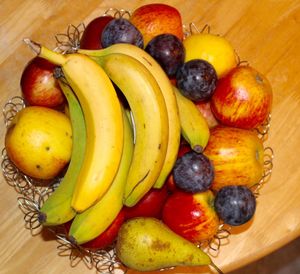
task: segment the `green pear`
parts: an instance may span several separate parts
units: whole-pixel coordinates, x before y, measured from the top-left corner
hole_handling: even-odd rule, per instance
[[[174,266],[192,266],[209,265],[213,263],[208,255],[195,245],[172,231],[163,223],[157,219],[148,217],[132,218],[124,223],[119,231],[116,247],[116,252],[118,257],[125,266],[138,271],[151,271]]]

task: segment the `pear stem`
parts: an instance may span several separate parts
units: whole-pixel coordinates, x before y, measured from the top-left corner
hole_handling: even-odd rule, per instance
[[[26,45],[28,45],[31,50],[37,55],[57,65],[63,65],[66,63],[67,59],[64,55],[53,51],[35,42],[28,38],[24,38],[23,41]]]
[[[221,269],[218,268],[213,262],[212,260],[210,264],[210,265],[213,269],[217,271],[218,274],[224,274]]]

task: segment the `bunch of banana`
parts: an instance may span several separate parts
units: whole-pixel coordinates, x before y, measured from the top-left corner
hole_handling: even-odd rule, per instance
[[[87,56],[80,54],[68,54],[64,55],[48,49],[27,39],[24,41],[40,56],[61,67],[65,78],[77,97],[83,111],[86,125],[86,147],[83,162],[76,180],[71,203],[72,208],[77,212],[82,212],[100,200],[109,188],[118,170],[123,148],[123,124],[122,113],[120,103],[113,85],[104,70],[95,62]]]
[[[169,128],[168,119],[168,115],[164,98],[157,82],[151,73],[144,65],[134,58],[128,55],[120,53],[112,53],[97,59],[97,63],[101,66],[113,82],[117,85],[128,101],[133,116],[135,131],[135,143],[133,157],[125,187],[124,198],[124,204],[127,206],[133,206],[149,191],[156,181],[160,174],[164,163],[168,145]]]
[[[110,54],[117,53],[125,54],[134,58],[143,64],[149,71],[155,79],[158,84],[160,88],[166,104],[168,119],[169,130],[168,143],[166,155],[163,166],[161,170],[160,174],[156,181],[154,185],[155,188],[161,188],[172,169],[176,160],[179,147],[180,143],[180,128],[179,113],[176,98],[173,90],[172,85],[162,67],[158,64],[156,60],[144,50],[140,48],[130,44],[115,44],[107,48],[100,50],[89,50],[79,49],[78,52],[82,53],[87,55],[93,59],[97,62],[102,57]]]
[[[168,77],[155,59],[144,50],[130,44],[114,44],[113,46],[98,50],[91,50],[79,49],[78,52],[87,55],[99,63],[101,63],[101,58],[111,54],[119,53],[131,56],[141,62],[150,72],[156,80],[160,88],[166,103],[168,115],[169,128],[168,147],[164,165],[158,178],[154,186],[156,188],[161,188],[173,167],[177,157],[178,150],[180,143],[180,133],[186,141],[190,144],[191,148],[197,152],[201,152],[207,144],[209,137],[209,127],[204,117],[193,102],[181,94],[176,87],[172,85]]]
[[[145,51],[135,46],[127,44],[117,44],[101,50],[79,50],[79,53],[61,54],[52,51],[31,41],[26,41],[39,56],[61,66],[68,85],[59,82],[68,101],[73,129],[73,152],[66,175],[59,186],[44,204],[40,213],[40,220],[46,225],[58,225],[74,218],[69,233],[75,242],[79,244],[84,243],[96,237],[108,228],[120,211],[123,205],[134,206],[152,187],[161,188],[172,169],[177,158],[181,135],[186,139],[194,150],[199,151],[205,147],[209,137],[209,130],[207,124],[193,103],[181,95],[172,85],[169,79],[159,64]],[[129,104],[131,116],[123,109],[112,82],[118,87],[125,97]]]

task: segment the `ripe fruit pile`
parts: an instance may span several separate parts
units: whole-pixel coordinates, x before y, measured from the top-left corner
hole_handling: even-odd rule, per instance
[[[108,15],[95,18],[86,27],[77,53],[61,54],[26,39],[27,44],[38,54],[24,69],[21,84],[24,99],[28,106],[17,114],[7,133],[5,143],[9,158],[23,172],[38,179],[50,179],[66,170],[61,183],[40,209],[39,220],[44,226],[65,225],[70,241],[88,248],[105,248],[117,240],[116,248],[118,257],[127,266],[141,271],[158,269],[171,266],[212,264],[210,257],[195,245],[215,237],[221,222],[234,226],[244,224],[252,218],[255,212],[256,201],[250,187],[260,182],[264,172],[264,146],[255,129],[265,123],[271,111],[272,91],[268,80],[252,67],[239,65],[233,47],[224,37],[212,34],[195,33],[183,38],[182,19],[176,8],[163,4],[152,4],[142,6],[135,10],[129,19],[112,17]],[[33,112],[36,107],[63,115],[72,127],[72,148],[50,139],[40,142],[37,136],[30,151],[17,149],[25,134],[34,135],[37,129],[36,124],[46,124],[45,118]],[[58,157],[53,160],[53,167],[57,168],[51,177],[44,177],[34,170],[43,166],[40,162],[53,150],[57,149],[59,154],[69,153],[68,161],[61,161]],[[194,253],[183,260],[179,250],[175,255],[167,242],[171,242],[186,254]],[[34,125],[24,114],[31,111],[35,121]],[[156,253],[153,241],[159,240],[160,252]],[[49,124],[46,128],[41,126],[41,131],[56,131]],[[68,130],[63,126],[57,137],[62,135]],[[55,65],[61,68],[55,70],[56,80],[53,76]],[[24,148],[32,144],[22,142]],[[25,129],[20,133],[16,133],[18,128]],[[145,236],[149,242],[143,246]]]

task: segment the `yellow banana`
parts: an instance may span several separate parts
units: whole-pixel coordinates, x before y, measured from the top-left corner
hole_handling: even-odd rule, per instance
[[[125,189],[124,198],[124,204],[127,206],[134,206],[150,189],[156,181],[161,171],[166,154],[168,138],[168,119],[166,107],[164,99],[160,89],[155,79],[146,67],[141,63],[135,59],[125,54],[114,53],[97,58],[97,63],[102,66],[105,71],[111,79],[119,88],[126,98],[132,111],[135,129],[135,146],[134,153]]]
[[[202,152],[207,145],[210,134],[209,128],[207,122],[195,104],[190,100],[181,94],[179,90],[174,86],[173,87],[175,93],[179,110],[179,114],[181,127],[181,133],[183,137],[190,145],[193,150],[197,152]]]
[[[124,133],[123,150],[120,165],[118,171],[112,184],[104,196],[94,205],[85,211],[76,215],[71,225],[69,235],[76,243],[81,244],[93,239],[106,230],[116,217],[122,208],[123,204],[123,198],[126,181],[134,149],[132,127],[124,110],[123,115]]]
[[[81,168],[85,154],[86,140],[86,130],[84,116],[79,102],[70,87],[66,84],[59,80],[59,84],[68,102],[69,113],[72,125],[72,134],[73,142],[71,159],[67,170],[62,180],[56,189],[41,207],[39,215],[39,220],[43,225],[48,226],[57,225],[62,224],[70,220],[75,216],[76,212],[71,206],[71,201],[77,178]]]
[[[111,46],[104,49],[98,50],[89,50],[79,49],[79,53],[85,54],[96,60],[100,57],[113,53],[120,53],[128,55],[138,60],[149,70],[156,80],[160,88],[166,103],[167,110],[168,114],[169,134],[168,141],[168,145],[166,155],[163,167],[159,176],[153,187],[156,188],[161,188],[172,169],[177,158],[178,151],[180,143],[180,123],[178,110],[176,98],[173,90],[172,85],[168,77],[164,71],[154,58],[142,49],[131,44],[119,43]]]
[[[87,131],[87,142],[85,155],[83,164],[79,174],[72,198],[72,206],[76,211],[81,212],[85,210],[99,200],[104,194],[110,186],[117,171],[121,157],[123,142],[123,124],[120,104],[115,90],[110,80],[102,68],[84,54],[59,54],[29,40],[24,41],[41,57],[46,59],[55,64],[60,65],[65,77],[78,98],[84,113]]]

